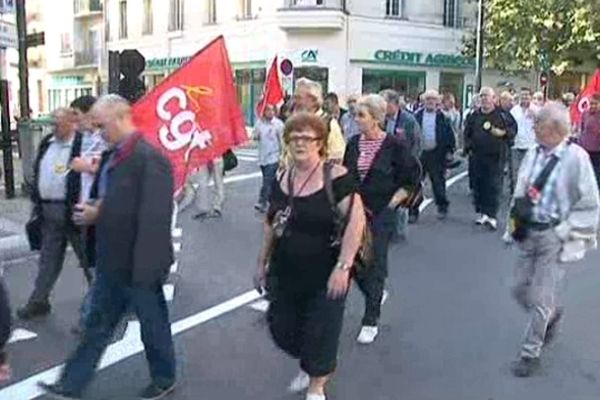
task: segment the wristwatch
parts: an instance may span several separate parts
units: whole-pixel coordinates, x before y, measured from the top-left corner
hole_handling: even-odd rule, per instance
[[[349,272],[352,267],[352,265],[346,262],[340,261],[339,260],[336,264],[335,268],[345,272]]]

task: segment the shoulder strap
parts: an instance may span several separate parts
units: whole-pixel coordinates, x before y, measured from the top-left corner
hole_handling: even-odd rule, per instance
[[[559,159],[556,155],[552,155],[550,161],[546,165],[540,174],[536,179],[533,186],[536,190],[541,192],[546,184],[549,178],[559,161]]]

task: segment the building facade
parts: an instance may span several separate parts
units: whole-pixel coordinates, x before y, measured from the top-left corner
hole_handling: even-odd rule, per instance
[[[289,94],[296,78],[304,76],[321,82],[326,90],[338,93],[342,99],[349,95],[394,88],[414,98],[429,87],[454,93],[460,105],[466,105],[472,93],[475,76],[475,62],[461,55],[463,33],[477,24],[477,0],[183,0],[105,0],[108,42],[109,50],[138,49],[146,58],[145,82],[148,88],[155,85],[218,35],[224,34],[234,70],[239,98],[249,124],[254,122],[254,107],[261,94],[267,68],[275,55],[293,62],[293,72],[282,79]],[[511,85],[516,88],[535,83],[535,76],[507,77],[495,72],[485,72],[484,84],[502,89]]]
[[[103,56],[104,30],[103,0],[54,0],[44,2],[45,34],[47,61],[47,85],[48,107],[49,111],[68,104],[77,97],[87,94],[95,95],[102,91],[105,84],[101,78],[101,65]]]

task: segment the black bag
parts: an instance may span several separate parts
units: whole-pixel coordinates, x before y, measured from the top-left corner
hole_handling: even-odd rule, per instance
[[[530,193],[533,191],[541,194],[551,174],[558,163],[559,159],[556,155],[553,155],[550,161],[549,161],[536,179],[534,183],[524,196],[515,198],[513,205],[510,211],[510,227],[511,235],[515,241],[520,242],[524,241],[528,235],[528,225],[530,225],[533,220],[533,209],[535,205]]]
[[[223,154],[223,168],[224,172],[228,172],[234,169],[238,166],[238,161],[237,157],[231,149],[229,150]]]
[[[39,206],[35,206],[32,211],[31,217],[25,226],[27,238],[31,249],[33,251],[41,250],[42,244],[42,217],[41,210]]]

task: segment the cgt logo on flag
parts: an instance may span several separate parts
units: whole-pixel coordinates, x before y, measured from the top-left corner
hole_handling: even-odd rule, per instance
[[[574,124],[579,124],[581,121],[582,115],[589,109],[590,105],[590,100],[592,96],[596,93],[600,92],[600,69],[598,69],[595,74],[592,78],[589,84],[585,89],[578,97],[574,104],[571,107],[571,119]]]
[[[200,122],[196,120],[196,115],[200,114],[200,105],[199,101],[193,98],[192,95],[203,96],[208,96],[212,95],[212,89],[205,87],[176,87],[168,90],[158,99],[156,111],[157,115],[164,123],[159,131],[159,139],[161,144],[169,151],[178,151],[187,147],[184,157],[185,162],[189,161],[191,152],[195,149],[207,149],[211,144],[213,135],[210,131],[202,128]],[[177,109],[173,112],[169,109],[173,107]],[[171,107],[168,106],[173,103],[176,104]]]
[[[227,53],[223,37],[219,37],[209,44],[137,102],[133,108],[133,114],[136,124],[146,139],[163,153],[171,162],[174,176],[176,194],[182,189],[189,173],[197,170],[234,147],[244,143],[248,140],[243,115],[237,99],[232,70]]]

